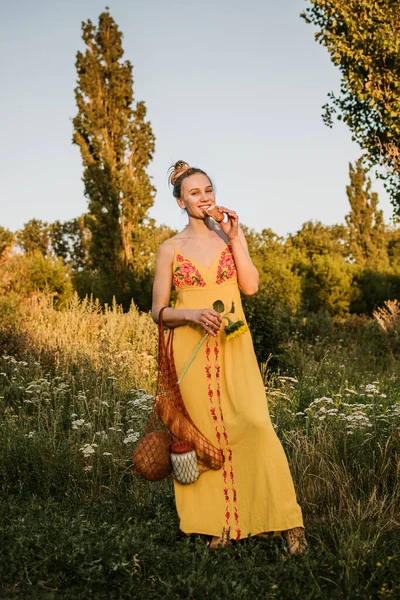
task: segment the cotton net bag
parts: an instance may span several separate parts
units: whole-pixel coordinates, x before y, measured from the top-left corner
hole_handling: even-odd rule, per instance
[[[195,481],[199,475],[209,469],[219,470],[224,462],[224,456],[221,449],[216,448],[201,432],[196,426],[185,407],[180,391],[173,354],[173,328],[165,336],[162,316],[165,307],[159,313],[158,374],[157,391],[149,419],[142,436],[133,453],[134,473],[152,481],[159,481],[171,475],[181,483],[189,483]]]

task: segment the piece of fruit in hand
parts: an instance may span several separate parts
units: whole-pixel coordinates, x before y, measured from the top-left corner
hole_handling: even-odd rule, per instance
[[[214,206],[207,208],[206,211],[207,215],[211,217],[216,221],[221,223],[224,219],[224,213],[222,212],[214,205]]]

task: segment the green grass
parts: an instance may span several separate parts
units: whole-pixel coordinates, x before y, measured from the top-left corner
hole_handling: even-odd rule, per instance
[[[393,352],[385,365],[381,339],[370,341],[364,364],[365,338],[338,331],[311,341],[301,330],[286,350],[287,369],[275,373],[263,367],[272,420],[286,450],[305,521],[309,548],[303,556],[289,556],[282,538],[248,538],[210,553],[205,535],[185,536],[179,529],[171,478],[154,484],[132,475],[132,452],[149,416],[153,397],[137,387],[144,355],[124,378],[123,364],[111,355],[122,356],[121,349],[143,353],[154,336],[144,316],[110,314],[98,324],[90,309],[86,335],[78,317],[85,317],[80,307],[73,323],[85,341],[79,353],[57,339],[66,329],[66,315],[58,332],[57,317],[45,308],[43,317],[47,324],[20,330],[18,318],[2,339],[7,341],[8,353],[0,357],[0,598],[120,599],[129,598],[297,598],[315,599],[400,597],[400,483],[400,395],[398,359]],[[119,332],[120,346],[92,348],[90,341],[100,327]],[[140,339],[135,340],[133,323],[140,325]],[[378,351],[369,353],[375,342]]]
[[[326,511],[325,520],[310,524],[308,535],[310,550],[302,557],[289,557],[281,539],[248,538],[210,554],[204,536],[198,535],[189,538],[179,531],[170,486],[142,483],[121,494],[106,493],[100,498],[86,501],[71,497],[56,501],[53,497],[32,496],[24,498],[14,495],[2,500],[0,507],[3,533],[0,564],[2,593],[9,598],[203,598],[333,598],[370,598],[399,593],[398,575],[399,539],[389,531],[377,531],[374,523],[343,522],[331,511]]]

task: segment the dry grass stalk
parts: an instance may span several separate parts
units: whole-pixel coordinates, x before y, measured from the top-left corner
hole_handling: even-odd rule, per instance
[[[384,306],[378,308],[373,312],[373,316],[376,320],[382,329],[386,332],[396,331],[400,326],[400,301],[396,300],[389,300],[385,301]]]

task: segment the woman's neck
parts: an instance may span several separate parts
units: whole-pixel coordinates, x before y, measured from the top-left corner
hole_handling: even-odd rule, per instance
[[[189,222],[183,232],[187,237],[200,238],[209,238],[212,230],[208,226],[205,220],[200,219],[196,219],[189,217]]]

